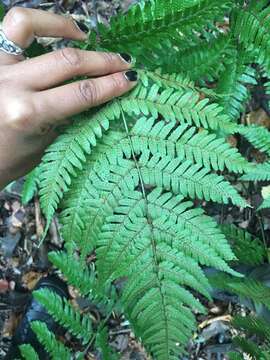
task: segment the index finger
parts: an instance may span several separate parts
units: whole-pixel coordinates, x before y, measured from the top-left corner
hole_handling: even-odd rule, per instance
[[[137,71],[130,71],[117,73],[106,76],[93,79],[85,80],[72,83],[52,89],[40,92],[34,94],[34,104],[37,112],[39,114],[37,127],[43,124],[53,124],[55,125],[65,119],[88,109],[99,105],[105,103],[114,98],[120,96],[129,91],[137,84],[138,76]]]

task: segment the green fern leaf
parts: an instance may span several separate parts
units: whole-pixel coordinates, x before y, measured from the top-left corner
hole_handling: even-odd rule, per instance
[[[62,299],[59,295],[49,290],[44,288],[34,292],[33,294],[37,301],[41,303],[46,309],[51,316],[61,325],[68,329],[70,333],[79,339],[81,339],[83,344],[87,344],[92,336],[92,326],[90,318],[88,316],[82,315],[72,307],[66,299]]]
[[[37,192],[39,183],[40,169],[41,168],[37,167],[31,172],[27,175],[23,188],[22,195],[22,203],[25,204],[29,203],[33,198]]]
[[[37,337],[40,343],[44,346],[46,350],[50,355],[52,359],[53,360],[60,360],[58,359],[68,360],[72,359],[72,356],[70,352],[62,343],[58,341],[53,333],[48,330],[47,326],[43,323],[38,321],[34,321],[31,325],[32,330],[33,330]]]
[[[258,1],[256,6],[252,5],[241,8],[236,9],[233,14],[232,19],[232,29],[235,37],[237,37],[238,41],[244,45],[246,49],[250,49],[258,52],[258,62],[269,62],[269,55],[270,37],[268,29],[270,22],[269,17],[270,11],[268,6],[263,9],[263,1]]]
[[[199,95],[191,92],[177,91],[173,89],[167,89],[160,92],[159,86],[155,84],[149,89],[142,86],[137,88],[128,96],[122,99],[121,104],[124,111],[129,114],[141,115],[141,113],[148,117],[150,115],[156,119],[160,113],[167,121],[177,121],[191,125],[195,124],[198,127],[202,127],[216,130],[220,129],[229,133],[234,132],[237,128],[223,112],[222,108],[215,103],[209,104],[209,99],[200,100]]]
[[[244,278],[240,279],[231,277],[226,274],[221,274],[216,276],[209,278],[210,283],[215,287],[228,291],[246,298],[251,299],[257,304],[261,304],[265,305],[270,310],[270,289],[262,283],[251,278]]]
[[[244,360],[244,358],[242,354],[235,352],[229,352],[228,355],[230,360]]]
[[[147,202],[148,219],[147,219],[145,203],[141,193],[128,191],[124,198],[114,210],[115,215],[109,216],[100,230],[98,242],[97,256],[98,260],[97,266],[101,282],[111,281],[120,277],[129,275],[122,299],[129,317],[133,322],[135,329],[142,337],[145,344],[161,359],[168,359],[168,349],[174,349],[175,354],[182,349],[177,349],[176,342],[185,343],[191,332],[194,322],[193,316],[188,307],[203,311],[201,304],[184,288],[187,286],[195,289],[208,297],[206,290],[208,286],[205,277],[196,262],[204,262],[203,257],[212,258],[213,263],[217,264],[222,263],[222,259],[206,245],[201,244],[195,237],[189,237],[187,231],[181,223],[177,221],[174,212],[178,214],[178,201],[174,197],[165,195],[149,194]],[[167,199],[165,203],[173,216],[168,219],[165,209],[150,205],[153,200],[162,204]],[[148,329],[143,329],[142,321],[147,321]],[[173,317],[168,318],[168,307]],[[106,265],[101,261],[106,257]],[[175,296],[171,298],[173,291]],[[182,304],[179,312],[179,304]]]
[[[225,112],[228,116],[234,120],[238,120],[240,113],[244,111],[246,103],[249,97],[249,91],[247,87],[249,85],[254,85],[257,83],[255,77],[255,70],[245,65],[245,58],[242,51],[235,50],[234,56],[231,60],[231,63],[226,65],[224,71],[221,75],[216,90],[217,94],[222,97],[219,103],[223,108]]]
[[[241,329],[251,335],[255,335],[255,334],[260,337],[269,341],[270,341],[270,333],[269,324],[265,321],[254,316],[248,316],[244,317],[239,315],[235,316],[232,323],[234,327],[238,328],[236,329]]]
[[[63,252],[50,252],[49,255],[49,259],[67,278],[69,283],[78,289],[82,295],[87,295],[91,292],[93,288],[93,284],[95,280],[93,272],[89,268],[82,266],[81,262],[77,261],[70,255],[68,255]]]
[[[151,49],[160,48],[162,43],[169,39],[174,42],[183,37],[183,34],[190,35],[196,29],[200,29],[223,15],[226,10],[233,2],[226,0],[221,4],[216,0],[206,0],[202,1],[194,0],[181,1],[177,0],[153,0],[151,1],[143,1],[132,7],[127,14],[112,19],[110,23],[110,27],[106,28],[105,26],[99,25],[100,47],[115,51],[127,51],[137,57],[141,55],[145,49]]]
[[[254,147],[270,156],[270,132],[264,127],[255,125],[251,125],[247,127],[245,127],[239,126],[238,132],[248,140]]]
[[[163,157],[157,154],[150,158],[150,156],[140,161],[141,172],[145,183],[154,186],[159,186],[176,194],[180,193],[185,196],[189,196],[192,198],[204,199],[208,201],[211,200],[215,202],[228,204],[230,199],[232,203],[241,207],[246,207],[247,203],[241,197],[233,187],[221,176],[211,173],[205,168],[201,169],[199,165],[193,165],[189,160],[182,163],[176,158],[174,159],[168,156]]]
[[[232,247],[235,255],[240,263],[243,264],[254,266],[262,265],[267,257],[264,245],[262,243],[259,239],[255,238],[245,230],[244,230],[233,225],[222,225],[221,228],[222,231],[228,240]]]
[[[51,219],[63,196],[63,193],[67,191],[71,183],[72,176],[76,176],[76,169],[81,169],[83,161],[85,163],[85,153],[91,153],[92,147],[96,146],[97,138],[101,137],[104,130],[107,130],[109,126],[109,121],[119,116],[120,112],[119,106],[115,102],[108,105],[91,117],[91,121],[89,121],[89,114],[80,115],[80,119],[76,120],[72,126],[67,128],[66,132],[59,136],[54,144],[49,147],[43,159],[40,169],[40,192],[42,208],[48,223]]]
[[[254,359],[258,359],[267,360],[267,359],[262,358],[262,353],[257,344],[256,344],[250,340],[246,339],[242,337],[237,337],[235,338],[234,339],[234,344],[238,347],[242,349],[244,353],[249,355],[250,356]]]
[[[156,122],[154,118],[148,118],[141,117],[137,122],[131,132],[131,136],[134,149],[136,153],[149,151],[154,155],[157,151],[162,155],[176,157],[180,160],[188,160],[209,169],[220,170],[224,170],[226,166],[228,170],[235,172],[247,172],[253,168],[239,153],[237,149],[233,148],[221,138],[217,138],[216,134],[211,134],[204,130],[197,133],[196,128],[187,126],[189,124],[184,124],[177,127],[175,122],[167,123],[163,121]],[[124,147],[129,146],[126,143]],[[129,141],[127,138],[125,142]]]
[[[172,56],[168,56],[167,54],[172,52],[170,44],[166,47],[159,56],[155,63],[155,67],[159,66],[166,73],[183,73],[188,75],[192,80],[197,81],[207,80],[212,81],[217,78],[220,73],[224,70],[226,65],[233,55],[234,49],[232,45],[231,36],[220,34],[216,37],[214,37],[209,40],[197,40],[195,44],[192,47],[189,41],[186,49],[181,49],[172,54]]]
[[[109,346],[109,341],[108,330],[105,326],[102,330],[98,331],[98,333],[96,339],[96,345],[101,351],[103,360],[115,360],[119,359],[119,357],[113,349]]]
[[[268,162],[264,162],[266,163],[256,164],[253,169],[247,172],[247,174],[243,175],[241,178],[242,180],[247,181],[270,181],[270,163]]]
[[[97,146],[95,152],[89,157],[84,165],[83,171],[80,171],[78,177],[73,180],[74,184],[65,197],[62,205],[64,209],[61,214],[61,222],[63,226],[61,231],[65,241],[70,243],[74,241],[78,242],[81,251],[86,254],[92,251],[95,245],[95,220],[89,221],[88,218],[89,215],[88,208],[95,211],[90,214],[98,222],[101,215],[100,210],[98,193],[92,185],[97,179],[92,177],[89,169],[98,167],[99,162],[105,157],[107,152],[117,151],[117,147],[121,141],[125,136],[124,134],[111,131]],[[126,174],[129,170],[128,168]]]
[[[26,360],[39,360],[39,356],[38,355],[32,346],[28,344],[25,344],[20,346],[20,350],[22,357]]]

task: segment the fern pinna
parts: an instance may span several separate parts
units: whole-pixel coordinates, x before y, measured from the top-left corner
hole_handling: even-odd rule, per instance
[[[97,34],[93,31],[83,48],[128,52],[136,58],[140,81],[136,90],[101,107],[78,116],[48,149],[39,168],[38,184],[43,211],[49,224],[57,208],[61,209],[62,232],[69,258],[75,252],[80,252],[82,266],[87,255],[96,250],[99,291],[118,278],[127,278],[121,297],[125,313],[135,332],[154,359],[163,360],[177,359],[191,335],[196,323],[194,312],[204,312],[204,308],[198,298],[198,293],[209,298],[209,285],[201,266],[207,265],[237,276],[227,263],[235,258],[225,236],[213,219],[205,214],[201,204],[205,201],[247,207],[247,203],[227,179],[228,173],[241,174],[245,177],[259,170],[226,141],[229,134],[239,133],[262,151],[269,151],[270,138],[267,129],[238,125],[239,117],[249,96],[249,87],[256,83],[255,63],[268,74],[270,37],[267,27],[270,12],[266,1],[252,1],[186,0],[142,0],[125,14],[112,19],[109,28],[99,24]],[[262,143],[256,140],[257,133],[261,133]],[[41,331],[37,324],[36,330]]]

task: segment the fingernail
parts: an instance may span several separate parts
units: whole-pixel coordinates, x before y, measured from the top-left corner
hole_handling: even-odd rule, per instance
[[[133,63],[132,62],[132,58],[129,54],[123,53],[119,53],[119,55],[122,59],[123,60],[129,64]]]
[[[124,74],[127,80],[131,82],[136,82],[138,79],[138,73],[135,71],[132,70],[125,72],[125,74]]]
[[[76,20],[74,20],[75,25],[80,29],[78,30],[80,30],[85,33],[88,33],[89,31],[89,27],[88,29],[87,25],[82,22],[80,22]]]

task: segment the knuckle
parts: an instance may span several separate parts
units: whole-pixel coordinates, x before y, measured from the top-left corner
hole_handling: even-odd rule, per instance
[[[112,75],[111,78],[112,88],[116,91],[122,91],[126,88],[127,84],[127,83],[123,76],[118,74],[116,75]]]
[[[63,63],[69,67],[76,68],[80,67],[81,65],[81,57],[78,50],[73,48],[64,48],[60,50],[59,51],[58,53],[61,59],[61,63]]]
[[[27,101],[21,102],[23,101],[14,100],[7,110],[6,109],[6,114],[5,119],[9,127],[18,130],[28,133],[28,132],[32,132],[33,128],[33,120],[35,116],[35,110],[33,104]]]
[[[116,54],[111,53],[107,52],[102,52],[104,53],[101,53],[102,58],[106,66],[111,67],[115,64],[118,59]]]
[[[99,96],[99,91],[97,86],[94,81],[90,80],[86,81],[84,81],[79,83],[78,88],[78,93],[79,101],[83,103],[94,104],[98,102]]]
[[[24,8],[18,7],[12,7],[8,12],[5,18],[5,21],[8,21],[9,25],[12,26],[24,27],[28,25],[28,16],[27,12]]]

